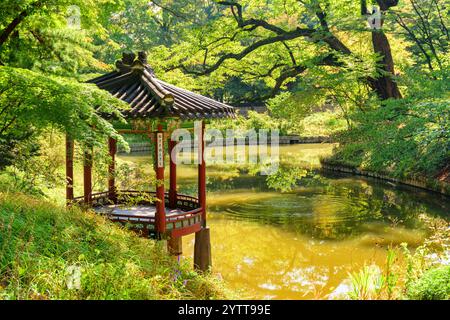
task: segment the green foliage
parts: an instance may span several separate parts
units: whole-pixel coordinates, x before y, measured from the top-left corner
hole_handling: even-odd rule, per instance
[[[420,300],[450,300],[450,266],[441,266],[443,267],[438,267],[427,270],[419,279],[409,285],[407,291],[407,295],[409,299]]]
[[[386,260],[386,265],[383,273],[377,265],[365,266],[357,272],[349,274],[349,278],[351,285],[351,290],[349,293],[349,297],[354,300],[390,299],[399,298],[393,295],[397,294],[398,276],[395,269],[395,265],[397,262],[397,255],[395,251],[391,249],[388,249]]]
[[[33,136],[31,131],[26,131],[22,133],[7,133],[0,135],[0,170],[14,163],[15,159],[19,158],[21,154],[26,154],[30,156],[35,155],[37,151],[36,147],[29,137]]]
[[[409,49],[414,55],[417,62],[416,67],[424,72],[432,72],[437,69],[442,71],[448,63],[449,40],[450,36],[447,28],[450,16],[448,10],[444,9],[449,2],[445,0],[433,0],[429,1],[419,0],[404,0],[400,10],[394,13],[391,13],[390,18],[398,24],[401,36],[409,42]]]
[[[39,199],[19,194],[10,194],[0,193],[0,299],[193,299],[224,298],[224,291],[213,277],[201,276],[192,271],[185,261],[178,263],[165,252],[160,243],[140,237],[113,224],[94,214],[84,212],[75,208],[66,210]],[[74,267],[81,271],[80,289],[70,288],[69,284],[71,271]]]
[[[347,123],[338,113],[326,111],[327,112],[317,112],[310,115],[301,120],[300,124],[301,128],[300,134],[305,137],[312,136],[331,136],[339,132],[341,132],[347,129]]]
[[[245,124],[248,129],[255,129],[256,131],[263,130],[279,130],[279,135],[284,135],[288,134],[289,130],[289,124],[288,120],[284,119],[275,119],[267,113],[259,113],[255,111],[249,111],[247,119]]]
[[[366,266],[358,272],[353,273],[349,275],[352,290],[349,293],[349,297],[354,300],[367,300],[376,298],[379,294],[382,289],[384,281],[379,268],[374,265]]]
[[[279,94],[273,98],[268,100],[267,105],[268,109],[273,117],[280,119],[289,119],[294,122],[300,118],[310,110],[312,104],[309,104],[306,106],[299,101],[294,95],[289,92],[284,92]]]
[[[227,129],[236,131],[245,134],[246,131],[254,129],[257,133],[260,130],[279,130],[279,134],[282,135],[290,134],[295,132],[290,121],[286,119],[275,119],[267,113],[259,113],[255,111],[249,111],[247,117],[239,116],[239,115],[234,119],[224,119],[216,120],[212,121],[210,126],[215,129],[220,130],[225,137]]]
[[[19,1],[4,0],[0,6],[0,31],[6,30],[8,25],[23,14],[23,18],[6,40],[0,47],[0,61],[9,66],[38,70],[53,74],[64,75],[97,70],[104,70],[108,67],[93,56],[102,48],[109,47],[111,43],[107,42],[99,46],[94,43],[95,39],[105,38],[106,32],[104,26],[111,13],[116,10],[121,2],[116,3],[106,0],[95,1],[67,0],[29,0]],[[69,24],[71,17],[75,18],[74,24]]]
[[[298,181],[299,181],[306,176],[308,171],[304,169],[297,167],[288,168],[284,166],[280,166],[276,172],[267,176],[266,181],[269,187],[282,192],[287,192],[291,191],[294,187],[298,185]]]
[[[13,163],[10,163],[4,172],[4,178],[8,180],[7,188],[3,188],[3,190],[11,190],[18,191],[30,194],[38,194],[42,195],[44,190],[53,190],[57,187],[64,185],[66,180],[64,175],[61,170],[65,163],[64,150],[65,142],[62,135],[55,130],[51,131],[50,130],[44,133],[44,138],[39,138],[35,140],[30,140],[26,143],[20,143],[21,150],[14,155]],[[28,148],[32,150],[22,150]]]
[[[443,74],[440,80],[427,80],[410,77],[410,94],[406,99],[388,101],[384,107],[372,111],[356,113],[353,117],[354,121],[353,129],[338,135],[338,139],[341,143],[341,147],[333,157],[332,161],[392,175],[398,177],[413,177],[417,175],[433,177],[450,162],[450,98],[448,94],[450,89],[447,75]]]
[[[120,112],[121,108],[127,108],[127,105],[92,85],[78,83],[77,81],[66,78],[44,75],[40,73],[18,68],[0,67],[0,160],[0,170],[6,169],[3,173],[11,177],[8,189],[35,194],[41,194],[47,190],[57,187],[66,182],[61,169],[64,162],[64,134],[66,133],[77,141],[77,153],[81,152],[87,146],[96,148],[94,160],[97,164],[107,161],[106,142],[108,137],[115,137],[121,146],[128,147],[123,138],[116,132],[111,123],[104,119],[103,114],[109,114],[121,121],[124,121]],[[100,170],[94,170],[95,175],[101,175],[96,180],[106,180],[105,173]]]
[[[298,135],[305,137],[329,136],[344,131],[347,127],[347,123],[338,113],[326,111],[324,112],[317,112],[307,116],[287,117],[281,115],[275,116],[271,113],[259,113],[255,111],[249,111],[247,118],[239,116],[235,119],[216,120],[211,123],[211,127],[220,130],[224,135],[227,129],[240,130],[244,132],[251,129],[260,130],[265,130],[278,129],[280,135]]]
[[[398,275],[395,274],[394,265],[396,262],[396,254],[395,250],[389,249],[387,254],[386,261],[386,268],[385,275],[383,275],[383,281],[384,287],[386,291],[387,297],[389,299],[391,299],[394,293],[395,287],[397,284],[398,279]]]
[[[104,91],[97,89],[94,85],[81,84],[72,80],[44,75],[27,70],[4,67],[0,67],[0,103],[1,107],[0,138],[5,139],[9,136],[20,137],[25,133],[29,133],[26,140],[31,143],[45,130],[51,127],[66,133],[84,145],[90,145],[104,148],[104,141],[110,136],[118,140],[120,144],[126,145],[123,138],[117,134],[112,125],[101,116],[106,112],[122,120],[119,108],[127,108],[124,103],[112,97]]]

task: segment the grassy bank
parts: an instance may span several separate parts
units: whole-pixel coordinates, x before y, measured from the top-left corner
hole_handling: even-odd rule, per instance
[[[340,144],[331,156],[321,160],[323,165],[329,169],[374,177],[419,187],[450,195],[450,151],[448,123],[447,116],[438,117],[443,111],[431,104],[429,110],[423,111],[423,106],[411,106],[406,115],[392,116],[397,105],[393,104],[358,116],[359,122],[352,129],[335,134],[332,139]]]
[[[75,208],[69,210],[40,199],[18,194],[0,193],[0,299],[203,299],[226,298],[226,294],[219,281],[213,276],[203,276],[196,274],[186,260],[179,263],[173,258],[168,256],[161,243],[140,238],[131,232],[121,228],[92,213],[87,213]],[[80,271],[80,285],[77,289],[77,279],[72,276]]]
[[[430,97],[423,101],[414,96],[408,100],[395,100],[389,101],[382,107],[372,110],[358,113],[353,116],[353,125],[349,130],[336,133],[334,139],[340,145],[326,162],[334,165],[366,171],[401,180],[420,180],[427,184],[433,181],[438,181],[448,185],[450,181],[450,120],[448,89],[442,98]],[[443,87],[448,88],[447,82]]]

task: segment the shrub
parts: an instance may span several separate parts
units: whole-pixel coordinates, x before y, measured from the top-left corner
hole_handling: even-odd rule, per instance
[[[428,270],[417,280],[413,282],[408,286],[407,290],[407,294],[408,298],[418,300],[444,300],[450,299],[450,266],[448,265],[446,266],[436,267]]]
[[[392,101],[388,105],[376,110],[355,115],[355,124],[353,129],[338,135],[337,139],[340,143],[340,147],[334,155],[331,160],[343,164],[350,164],[368,170],[379,172],[401,178],[413,178],[417,176],[434,177],[449,163],[450,157],[450,111],[448,99],[435,99],[425,102],[409,105],[405,102]]]

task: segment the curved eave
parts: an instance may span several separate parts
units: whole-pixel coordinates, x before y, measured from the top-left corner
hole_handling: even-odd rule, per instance
[[[194,119],[234,117],[235,115],[233,107],[227,105],[214,100],[192,92],[172,85],[158,79],[147,68],[143,70],[131,70],[125,73],[115,71],[88,81],[109,92],[115,97],[124,101],[130,105],[130,109],[122,112],[125,118],[138,119],[154,118],[175,117],[188,120]]]

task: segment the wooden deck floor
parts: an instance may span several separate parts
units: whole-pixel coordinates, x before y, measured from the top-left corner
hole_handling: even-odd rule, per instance
[[[140,205],[134,206],[112,205],[107,205],[109,206],[104,206],[96,208],[95,207],[95,211],[102,214],[110,214],[116,216],[133,216],[148,217],[150,218],[155,217],[156,210],[156,206],[146,206]],[[166,217],[174,216],[180,214],[184,213],[184,211],[180,209],[172,209],[166,208]]]

